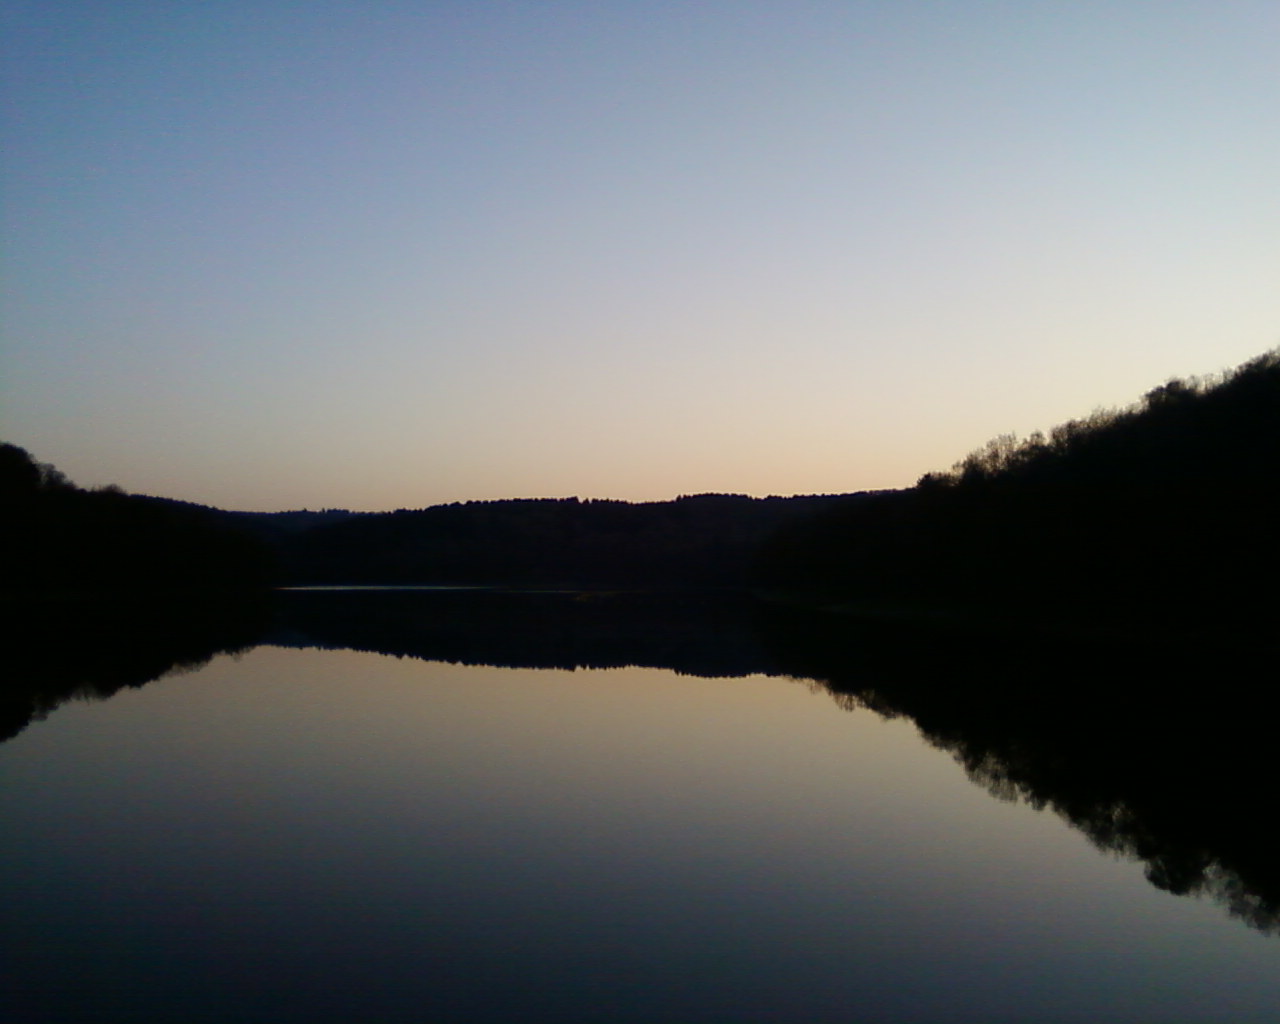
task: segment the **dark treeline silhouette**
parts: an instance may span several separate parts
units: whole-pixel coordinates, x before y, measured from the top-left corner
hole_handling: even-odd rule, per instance
[[[780,530],[759,558],[753,577],[763,588],[805,594],[810,601],[859,605],[868,612],[961,610],[996,621],[1087,623],[1121,629],[1136,626],[1254,630],[1274,628],[1280,549],[1274,539],[1280,516],[1280,351],[1249,362],[1218,382],[1172,381],[1151,391],[1136,408],[1090,416],[1020,442],[1009,436],[998,438],[945,473],[928,474],[911,490],[883,494],[854,506],[834,508]]]
[[[280,524],[270,517],[256,517],[257,528],[272,547],[281,568],[280,581],[292,584],[410,584],[675,587],[742,586],[757,546],[781,525],[836,502],[857,501],[866,496],[821,496],[754,498],[740,495],[704,494],[664,502],[634,503],[607,500],[531,499],[462,503],[376,514],[334,515],[323,521]]]
[[[225,524],[208,508],[170,500],[127,494],[114,487],[91,490],[77,488],[52,466],[37,463],[24,449],[0,443],[0,594],[23,601],[41,597],[163,590],[247,589],[265,584],[270,573],[266,552],[258,542]]]
[[[1280,697],[1270,679],[1280,647],[1273,638],[1266,644],[1180,643],[1099,637],[1065,642],[1010,632],[995,643],[989,632],[974,634],[956,628],[924,632],[906,623],[861,623],[845,615],[779,607],[760,622],[774,663],[822,684],[845,708],[866,707],[888,717],[908,716],[928,742],[954,755],[973,781],[995,796],[1053,810],[1090,838],[1100,849],[1141,861],[1152,884],[1171,893],[1211,898],[1237,917],[1268,934],[1280,931],[1280,832],[1275,827],[1274,796],[1280,779],[1273,738]]]
[[[198,668],[218,653],[242,650],[259,643],[269,623],[268,592],[212,591],[202,594],[162,592],[116,592],[109,601],[97,595],[21,603],[6,609],[5,679],[0,686],[0,740],[7,740],[69,700],[104,700],[125,687],[138,687],[178,670]]]
[[[1272,821],[1273,794],[1280,779],[1272,738],[1278,695],[1257,685],[1258,666],[1274,664],[1277,646],[1143,643],[1119,638],[1064,641],[1011,633],[995,644],[990,634],[859,622],[845,616],[760,604],[731,593],[316,591],[277,592],[271,611],[254,602],[232,601],[201,611],[168,603],[114,606],[109,615],[93,618],[35,613],[20,623],[15,672],[3,693],[3,735],[9,736],[69,698],[100,698],[223,651],[265,642],[288,646],[362,650],[439,662],[533,668],[658,667],[698,676],[784,675],[825,688],[842,707],[911,718],[929,742],[953,754],[972,779],[996,796],[1055,811],[1103,849],[1143,862],[1152,883],[1171,892],[1214,899],[1252,926],[1274,933],[1280,925],[1280,839]]]

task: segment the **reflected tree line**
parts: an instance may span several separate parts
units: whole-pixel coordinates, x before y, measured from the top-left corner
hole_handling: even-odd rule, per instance
[[[739,677],[757,673],[784,674],[780,667],[770,667],[768,655],[752,625],[753,602],[747,595],[733,592],[560,590],[541,592],[479,589],[467,591],[294,591],[277,594],[278,625],[267,638],[280,645],[359,650],[454,664],[543,669],[662,668],[697,677]]]
[[[1280,929],[1280,845],[1271,810],[1280,772],[1273,742],[1280,699],[1268,672],[1280,651],[1274,637],[1254,644],[1102,638],[1034,638],[1014,630],[1002,636],[935,627],[926,632],[903,624],[858,624],[843,616],[774,609],[767,630],[772,658],[797,676],[818,681],[843,706],[911,719],[927,741],[953,755],[973,781],[1000,799],[1021,801],[1059,814],[1101,849],[1144,862],[1148,880],[1170,893],[1210,897],[1254,927],[1273,934]]]
[[[988,634],[854,623],[850,618],[769,606],[731,595],[582,592],[301,592],[281,593],[272,609],[235,605],[165,620],[155,608],[145,620],[124,613],[90,631],[49,620],[32,632],[38,655],[22,663],[22,686],[6,692],[5,723],[10,734],[66,699],[104,697],[157,675],[260,640],[286,646],[362,650],[450,663],[533,668],[661,667],[696,676],[778,675],[815,682],[844,707],[911,719],[928,742],[952,754],[974,781],[996,796],[1056,812],[1105,850],[1143,861],[1150,882],[1173,893],[1209,897],[1252,926],[1271,933],[1280,928],[1280,846],[1270,817],[1278,772],[1272,742],[1276,696],[1257,693],[1257,665],[1273,663],[1276,649],[1034,639],[1015,633],[997,642]]]
[[[125,688],[136,688],[177,672],[197,669],[219,654],[246,650],[260,643],[271,620],[267,594],[211,594],[117,594],[110,600],[84,595],[27,603],[7,609],[5,626],[11,631],[5,647],[5,680],[0,686],[0,741],[11,738],[70,700],[105,700]]]

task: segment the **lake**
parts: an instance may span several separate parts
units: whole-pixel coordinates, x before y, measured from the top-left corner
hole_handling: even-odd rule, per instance
[[[784,675],[786,657],[728,612],[601,611],[602,598],[503,599],[452,611],[447,597],[314,595],[271,621],[260,644],[97,700],[70,700],[0,745],[5,1020],[22,1021],[894,1021],[949,1022],[1272,1021],[1280,1017],[1280,945],[1266,919],[1244,920],[1220,899],[1178,897],[1151,884],[1135,856],[1102,852],[1065,813],[991,795],[1001,784],[973,776],[908,714],[885,717],[829,684]]]

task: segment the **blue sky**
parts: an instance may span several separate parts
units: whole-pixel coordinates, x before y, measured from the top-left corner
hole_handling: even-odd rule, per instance
[[[475,498],[573,495],[655,500],[700,491],[790,494],[904,486],[1002,432],[1026,432],[1130,400],[1170,376],[1218,372],[1280,342],[1280,4],[1245,2],[649,2],[54,2],[3,2],[3,251],[0,434],[87,485],[106,484],[238,508],[396,508]]]

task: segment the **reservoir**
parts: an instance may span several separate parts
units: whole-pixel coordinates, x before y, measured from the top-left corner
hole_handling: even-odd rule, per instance
[[[0,745],[5,1019],[15,1021],[254,1021],[1111,1022],[1270,1021],[1280,1016],[1280,945],[1264,921],[1243,919],[1217,898],[1175,895],[1150,883],[1136,857],[1103,849],[1061,813],[974,777],[908,715],[881,712],[750,654],[738,668],[722,643],[691,672],[683,633],[635,627],[672,665],[530,665],[529,642],[554,663],[576,642],[544,615],[490,615],[493,630],[530,621],[558,636],[527,630],[523,653],[485,654],[476,629],[444,628],[440,603],[346,612],[324,594],[297,622],[276,620],[259,643],[97,700],[70,700]],[[627,659],[627,628],[594,622],[594,649]],[[400,642],[344,642],[333,622],[399,630]],[[434,629],[435,660],[404,651]],[[722,641],[737,629],[717,618]]]

